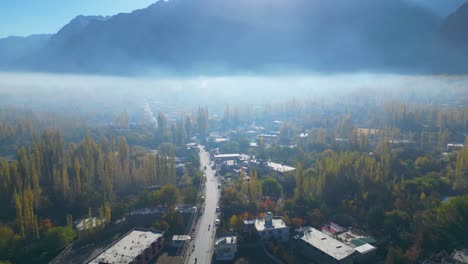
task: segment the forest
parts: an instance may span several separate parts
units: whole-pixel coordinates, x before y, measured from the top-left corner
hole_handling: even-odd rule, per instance
[[[200,181],[198,153],[192,154],[184,150],[185,144],[194,129],[203,129],[204,111],[200,108],[192,129],[192,119],[188,116],[170,128],[165,114],[159,113],[157,127],[146,125],[130,128],[128,113],[123,112],[115,117],[111,126],[80,127],[76,128],[67,126],[68,122],[59,122],[67,117],[58,118],[47,115],[42,119],[28,111],[24,112],[16,109],[7,109],[0,111],[3,120],[0,126],[0,139],[3,156],[0,160],[0,261],[10,261],[14,263],[47,263],[72,241],[85,237],[97,232],[90,222],[84,221],[83,230],[76,230],[74,219],[97,217],[104,227],[126,215],[131,209],[149,205],[153,206],[174,207],[179,202],[194,203],[199,192],[192,187],[193,182]],[[190,163],[183,175],[176,176],[176,155],[186,158]],[[146,191],[147,186],[164,186],[161,190],[150,192]]]

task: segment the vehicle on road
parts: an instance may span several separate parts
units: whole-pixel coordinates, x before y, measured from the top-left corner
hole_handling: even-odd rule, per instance
[[[220,212],[220,207],[218,205],[216,208],[216,212]]]
[[[219,190],[221,188],[221,184],[219,184],[217,186]]]
[[[215,225],[218,226],[220,225],[220,220],[218,219],[215,220]]]

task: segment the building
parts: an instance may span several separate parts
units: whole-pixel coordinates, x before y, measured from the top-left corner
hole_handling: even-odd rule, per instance
[[[267,212],[264,218],[259,218],[255,219],[254,226],[255,224],[255,229],[262,240],[268,240],[272,239],[277,240],[281,242],[287,242],[289,239],[289,229],[286,225],[285,221],[280,217],[274,217],[271,212]]]
[[[453,261],[454,263],[461,264],[468,264],[468,248],[466,249],[460,250],[456,250],[452,253],[450,257]]]
[[[99,255],[88,264],[118,264],[122,263],[135,264],[144,264],[148,263],[158,255],[159,255],[163,248],[163,236],[164,232],[147,229],[135,228],[127,233],[127,234],[109,246]]]
[[[423,261],[422,264],[468,264],[468,249],[463,249],[461,250],[456,250],[451,254],[445,251],[442,251],[434,254],[429,258]]]
[[[80,220],[75,222],[75,226],[78,231],[83,231],[93,229],[102,226],[106,224],[106,219],[104,218],[91,217],[93,218],[88,218]]]
[[[451,151],[460,149],[464,148],[464,144],[449,143],[448,145],[447,143],[447,151]]]
[[[288,166],[286,165],[273,162],[269,161],[267,164],[267,166],[270,170],[278,172],[282,174],[291,173],[289,172],[294,172],[296,169],[293,167]]]
[[[326,234],[354,249],[356,252],[356,263],[374,263],[377,257],[376,254],[377,248],[372,245],[371,244],[376,242],[374,238],[362,231],[358,229],[349,228],[345,228],[335,223],[331,222],[326,225],[322,227],[322,233]]]
[[[178,248],[186,243],[191,240],[191,237],[187,235],[175,235],[172,237],[171,246],[177,248]]]
[[[215,257],[217,261],[233,261],[237,252],[237,236],[233,235],[230,236],[226,236],[218,238],[217,239],[215,243],[215,252],[214,250]]]
[[[297,248],[303,256],[317,263],[326,264],[336,263],[345,264],[353,264],[356,258],[356,251],[352,248],[328,235],[317,230],[311,227],[304,227],[299,230],[299,235],[294,237],[297,244]]]
[[[344,232],[349,230],[335,223],[331,222],[327,223],[329,224],[323,226],[321,230],[321,232],[322,232],[328,235],[332,236],[335,234]]]

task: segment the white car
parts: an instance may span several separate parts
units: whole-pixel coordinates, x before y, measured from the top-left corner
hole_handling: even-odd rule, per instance
[[[218,219],[215,220],[215,225],[218,226],[220,225],[220,220]]]

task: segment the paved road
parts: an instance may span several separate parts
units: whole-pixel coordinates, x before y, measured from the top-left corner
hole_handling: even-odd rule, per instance
[[[200,147],[200,158],[202,170],[206,165],[206,171],[205,169],[206,177],[205,202],[205,209],[203,214],[200,218],[197,229],[195,239],[192,243],[191,248],[189,248],[190,255],[187,259],[187,264],[195,263],[195,258],[197,259],[197,263],[203,264],[207,263],[211,263],[213,252],[213,247],[215,235],[215,231],[214,222],[217,217],[216,210],[221,192],[218,189],[218,180],[215,176],[215,171],[211,169],[209,153],[205,151],[203,147]],[[193,244],[195,247],[192,252]],[[208,228],[210,224],[211,228]]]

